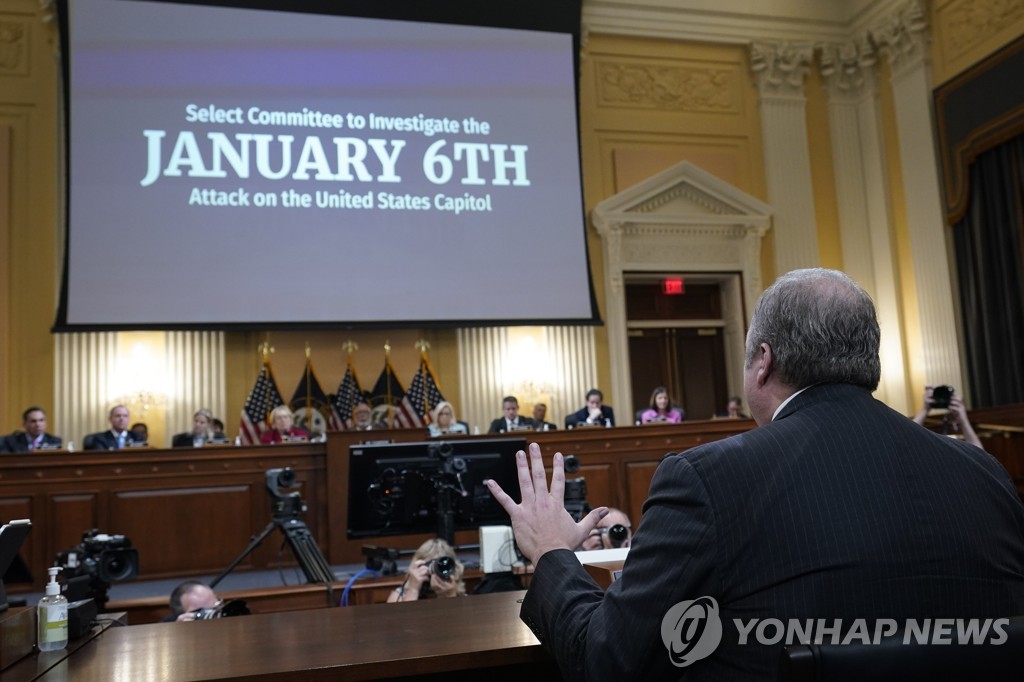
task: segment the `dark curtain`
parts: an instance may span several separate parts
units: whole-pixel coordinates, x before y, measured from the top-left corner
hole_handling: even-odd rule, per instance
[[[978,156],[970,168],[970,194],[968,207],[963,219],[953,226],[968,374],[973,408],[1024,402],[1024,238],[1024,136],[1019,136]]]

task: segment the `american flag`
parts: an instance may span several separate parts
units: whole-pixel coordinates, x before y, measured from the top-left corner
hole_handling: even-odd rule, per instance
[[[364,399],[363,391],[355,372],[350,357],[346,372],[333,400],[331,406],[331,414],[329,424],[329,429],[335,431],[350,429],[353,425],[352,412],[356,404]]]
[[[268,360],[264,360],[263,366],[258,376],[255,384],[246,401],[241,414],[240,429],[239,435],[241,444],[258,444],[262,433],[268,429],[267,416],[275,407],[285,404],[278,389]]]
[[[437,385],[436,378],[427,358],[422,356],[418,372],[411,382],[403,403],[404,411],[417,417],[410,426],[417,427],[422,426],[430,422],[430,413],[444,398]]]

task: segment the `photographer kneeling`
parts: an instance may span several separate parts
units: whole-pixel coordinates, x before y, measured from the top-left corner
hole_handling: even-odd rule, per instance
[[[215,608],[219,603],[219,599],[213,590],[201,582],[191,580],[179,584],[171,594],[169,603],[171,611],[170,615],[164,618],[162,622],[187,621],[196,619],[196,613],[202,610]]]
[[[251,615],[245,601],[236,599],[225,602],[219,599],[214,591],[202,582],[190,580],[182,583],[175,588],[171,595],[169,605],[172,612],[160,622],[177,622],[200,620],[210,620],[218,618],[245,615]]]
[[[455,556],[454,550],[446,541],[436,538],[424,542],[415,553],[411,561],[403,584],[389,594],[388,603],[403,601],[412,601],[429,597],[431,593],[438,598],[465,596],[466,592],[463,579],[464,566]]]

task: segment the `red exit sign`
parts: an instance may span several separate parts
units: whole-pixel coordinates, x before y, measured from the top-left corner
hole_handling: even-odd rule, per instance
[[[667,295],[680,295],[685,294],[685,283],[683,278],[666,278],[663,282],[663,293]]]

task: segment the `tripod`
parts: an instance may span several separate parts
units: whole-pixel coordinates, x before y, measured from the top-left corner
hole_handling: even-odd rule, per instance
[[[254,537],[246,549],[208,586],[212,589],[228,575],[271,534],[275,527],[279,528],[285,536],[309,583],[324,583],[330,585],[335,579],[330,564],[322,554],[304,522],[296,518],[279,518],[275,517],[260,534]]]
[[[274,500],[272,520],[259,535],[255,536],[245,550],[214,580],[210,584],[210,589],[214,588],[242,561],[257,548],[276,526],[283,533],[302,569],[308,583],[323,583],[329,586],[334,582],[335,577],[329,563],[323,555],[305,524],[298,516],[304,506],[297,492],[287,496],[281,496]]]

